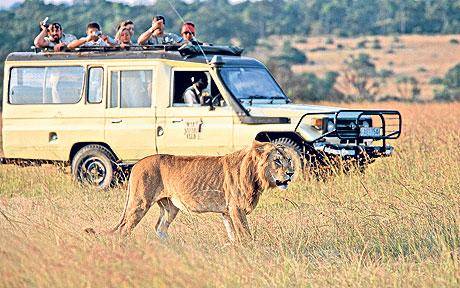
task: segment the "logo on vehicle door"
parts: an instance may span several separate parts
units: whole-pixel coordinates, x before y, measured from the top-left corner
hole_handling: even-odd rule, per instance
[[[187,139],[193,140],[197,140],[200,139],[200,135],[203,123],[202,119],[195,121],[185,122],[185,129],[184,133]]]

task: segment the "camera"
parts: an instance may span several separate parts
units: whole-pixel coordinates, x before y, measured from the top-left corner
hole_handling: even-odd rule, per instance
[[[93,34],[97,36],[98,36],[98,37],[102,35],[102,32],[100,31],[98,31]]]
[[[47,22],[49,18],[47,16],[45,19],[40,22],[40,26],[43,26],[47,28],[49,27],[49,24]]]

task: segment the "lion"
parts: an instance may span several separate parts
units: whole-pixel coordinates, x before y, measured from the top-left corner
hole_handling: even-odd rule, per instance
[[[295,171],[288,147],[279,144],[265,143],[255,141],[251,147],[223,156],[192,156],[152,155],[141,160],[134,165],[130,174],[124,210],[120,222],[109,232],[118,233],[124,236],[128,236],[146,214],[151,206],[157,203],[160,208],[160,215],[155,227],[157,236],[162,239],[167,238],[167,229],[180,211],[201,213],[212,212],[221,214],[230,242],[240,241],[251,236],[250,230],[246,216],[254,210],[258,203],[260,195],[269,188],[275,188],[286,189],[293,178]]]

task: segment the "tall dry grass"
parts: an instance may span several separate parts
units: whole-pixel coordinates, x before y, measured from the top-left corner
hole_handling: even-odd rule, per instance
[[[292,185],[286,192],[272,191],[263,196],[258,207],[249,218],[255,240],[242,246],[229,245],[220,218],[213,214],[194,215],[180,214],[170,229],[170,239],[164,243],[156,239],[153,227],[159,211],[154,207],[137,228],[133,237],[125,241],[107,236],[90,237],[82,232],[85,227],[104,229],[113,226],[121,214],[125,193],[122,188],[105,192],[79,187],[71,181],[69,175],[52,166],[32,167],[0,165],[0,287],[171,287],[302,286],[355,286],[359,287],[378,286],[443,286],[458,287],[460,283],[460,234],[460,155],[458,150],[460,141],[460,104],[407,105],[391,103],[382,108],[397,108],[402,112],[404,123],[403,135],[395,144],[396,152],[393,157],[379,160],[368,168],[365,174],[340,175],[326,182],[300,181]]]

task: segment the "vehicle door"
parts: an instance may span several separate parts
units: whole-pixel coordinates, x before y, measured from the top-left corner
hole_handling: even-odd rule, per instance
[[[138,160],[146,156],[151,155],[156,153],[156,141],[155,130],[156,126],[155,111],[155,95],[154,91],[155,75],[156,69],[152,66],[132,66],[128,68],[124,67],[109,67],[108,72],[108,93],[105,117],[105,141],[112,148],[115,153],[121,160],[129,162]]]
[[[225,104],[224,100],[219,100],[219,91],[214,81],[208,71],[198,69],[194,70],[190,69],[173,69],[171,79],[170,103],[159,120],[157,142],[158,152],[177,155],[223,155],[233,151],[233,118],[235,114],[231,107]],[[187,88],[191,86],[193,77],[201,77],[204,75],[208,80],[208,86],[204,91],[203,95],[208,95],[208,99],[215,98],[215,104],[213,107],[196,104],[190,106],[184,103],[183,93]]]

